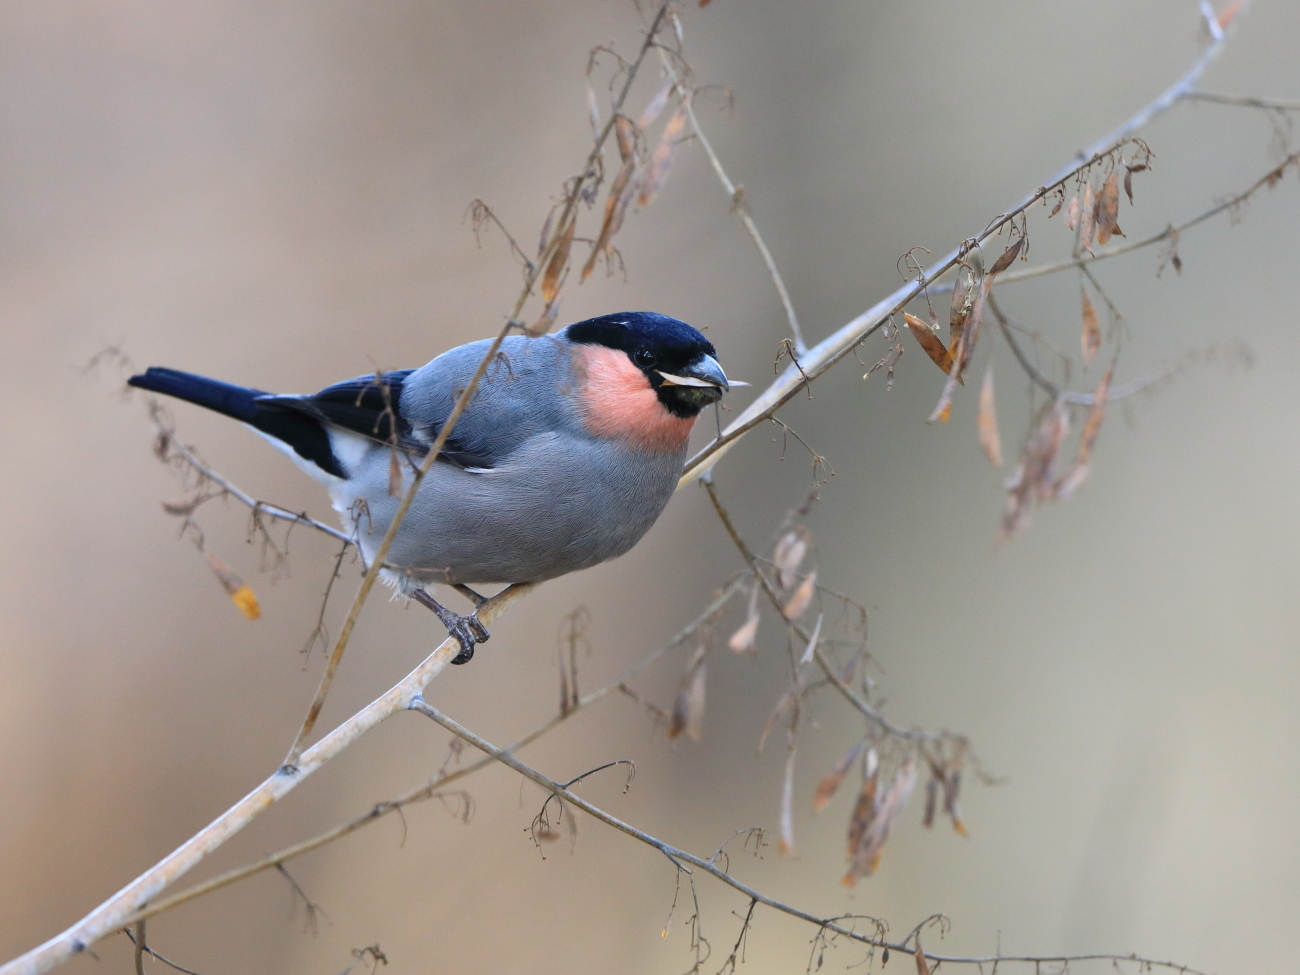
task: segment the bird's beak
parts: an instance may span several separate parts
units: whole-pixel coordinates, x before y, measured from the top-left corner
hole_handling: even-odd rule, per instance
[[[730,384],[720,364],[711,356],[704,353],[694,360],[679,374],[671,374],[661,371],[657,371],[665,384],[683,386],[711,388],[719,388],[725,391],[730,389]]]

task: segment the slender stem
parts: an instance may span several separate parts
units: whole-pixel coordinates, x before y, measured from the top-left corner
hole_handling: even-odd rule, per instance
[[[1016,216],[1046,196],[1053,189],[1115,150],[1130,134],[1179,102],[1184,93],[1192,90],[1210,64],[1217,58],[1238,27],[1250,5],[1247,0],[1228,28],[1215,38],[1188,71],[1160,95],[1110,134],[1076,155],[1074,160],[1014,208],[994,221],[979,235],[944,257],[919,281],[905,285],[872,306],[813,347],[799,361],[799,368],[792,364],[724,430],[721,436],[708,445],[689,461],[679,482],[679,487],[694,480],[715,463],[743,436],[790,399],[805,383],[805,373],[815,379],[849,353],[864,339],[873,333],[934,281],[956,265],[969,247],[992,237]]]
[[[911,954],[915,951],[905,943],[896,943],[861,933],[839,923],[839,919],[821,917],[770,897],[743,883],[718,866],[713,859],[707,860],[676,847],[612,815],[519,760],[509,752],[495,746],[417,696],[409,705],[410,709],[423,714],[462,739],[546,790],[603,823],[660,852],[680,869],[687,870],[686,865],[709,875],[738,891],[751,900],[840,936],[865,944]],[[1189,975],[1205,975],[1180,963],[1155,960],[1132,955],[1094,954],[1052,957],[1003,955],[979,957],[938,955],[927,951],[923,953],[929,961],[973,965],[989,965],[1012,962],[1035,965],[1089,961],[1135,962],[1142,966],[1167,968]]]

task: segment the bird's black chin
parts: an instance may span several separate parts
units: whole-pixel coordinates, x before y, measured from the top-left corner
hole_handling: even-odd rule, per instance
[[[683,418],[694,418],[706,407],[722,399],[723,392],[721,388],[709,386],[682,386],[663,384],[658,387],[657,394],[660,401],[672,415]]]

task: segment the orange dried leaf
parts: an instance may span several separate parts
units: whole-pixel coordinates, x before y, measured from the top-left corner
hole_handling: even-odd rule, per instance
[[[990,364],[983,381],[979,397],[977,423],[979,444],[988,457],[993,466],[1000,468],[1003,463],[1002,447],[997,423],[994,394],[993,374]]]
[[[924,321],[909,313],[904,313],[905,322],[923,350],[932,361],[946,374],[951,373],[953,366],[953,360],[942,341]]]
[[[1025,242],[1024,236],[1018,238],[1006,248],[988,272],[990,276],[995,275],[1004,271],[1011,266],[1019,255]]]
[[[648,206],[665,182],[673,161],[675,151],[687,121],[684,101],[678,107],[665,125],[659,142],[654,151],[642,177],[637,203],[642,208]]]
[[[884,844],[893,823],[908,801],[916,783],[917,771],[914,759],[909,758],[898,769],[887,790],[874,801],[872,812],[850,856],[850,876],[866,876],[871,874],[879,864]]]
[[[1101,333],[1097,313],[1085,289],[1081,289],[1082,319],[1082,332],[1081,336],[1082,358],[1085,368],[1092,363],[1100,347],[1101,341]]]
[[[865,739],[856,743],[846,752],[832,769],[822,778],[817,787],[812,806],[812,811],[817,814],[828,805],[841,784],[849,769],[859,756],[866,743]]]
[[[1077,457],[1071,470],[1061,480],[1056,489],[1055,495],[1058,499],[1065,500],[1072,496],[1083,484],[1089,475],[1091,455],[1105,415],[1113,373],[1113,364],[1105,373],[1094,394],[1094,402],[1081,434]]]
[[[962,265],[957,268],[951,301],[949,323],[950,327],[949,354],[953,356],[960,340],[975,298],[974,275],[969,267]]]
[[[237,608],[248,620],[257,620],[260,616],[260,605],[252,589],[215,554],[209,553],[207,559],[209,565]]]
[[[1221,30],[1226,29],[1240,12],[1243,6],[1243,0],[1233,0],[1233,2],[1229,3],[1217,17],[1218,24]]]
[[[558,293],[559,285],[563,272],[567,267],[577,220],[571,220],[560,237],[545,270],[542,283],[542,298],[547,305],[551,304]]]
[[[795,620],[802,616],[811,604],[815,593],[816,577],[816,571],[812,570],[801,582],[783,608],[783,614],[789,620]]]
[[[866,754],[863,784],[849,822],[848,833],[848,856],[853,856],[868,828],[874,815],[879,779],[879,760],[875,748],[871,748]]]
[[[1113,234],[1118,232],[1117,218],[1119,205],[1119,196],[1118,173],[1113,170],[1104,184],[1101,192],[1096,201],[1095,214],[1096,240],[1104,246]]]
[[[769,735],[774,729],[779,720],[794,707],[801,690],[797,686],[789,689],[781,696],[773,710],[769,715],[760,734],[757,750],[761,752]]]

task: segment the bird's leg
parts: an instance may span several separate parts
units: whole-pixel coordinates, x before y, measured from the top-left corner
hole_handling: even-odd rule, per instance
[[[428,592],[420,587],[411,593],[416,600],[434,612],[452,637],[459,642],[461,649],[459,653],[450,663],[458,665],[466,663],[473,657],[475,644],[489,641],[490,634],[475,614],[465,615],[457,614],[441,604]],[[483,598],[474,594],[476,609],[482,605]],[[457,586],[458,591],[463,587]]]

